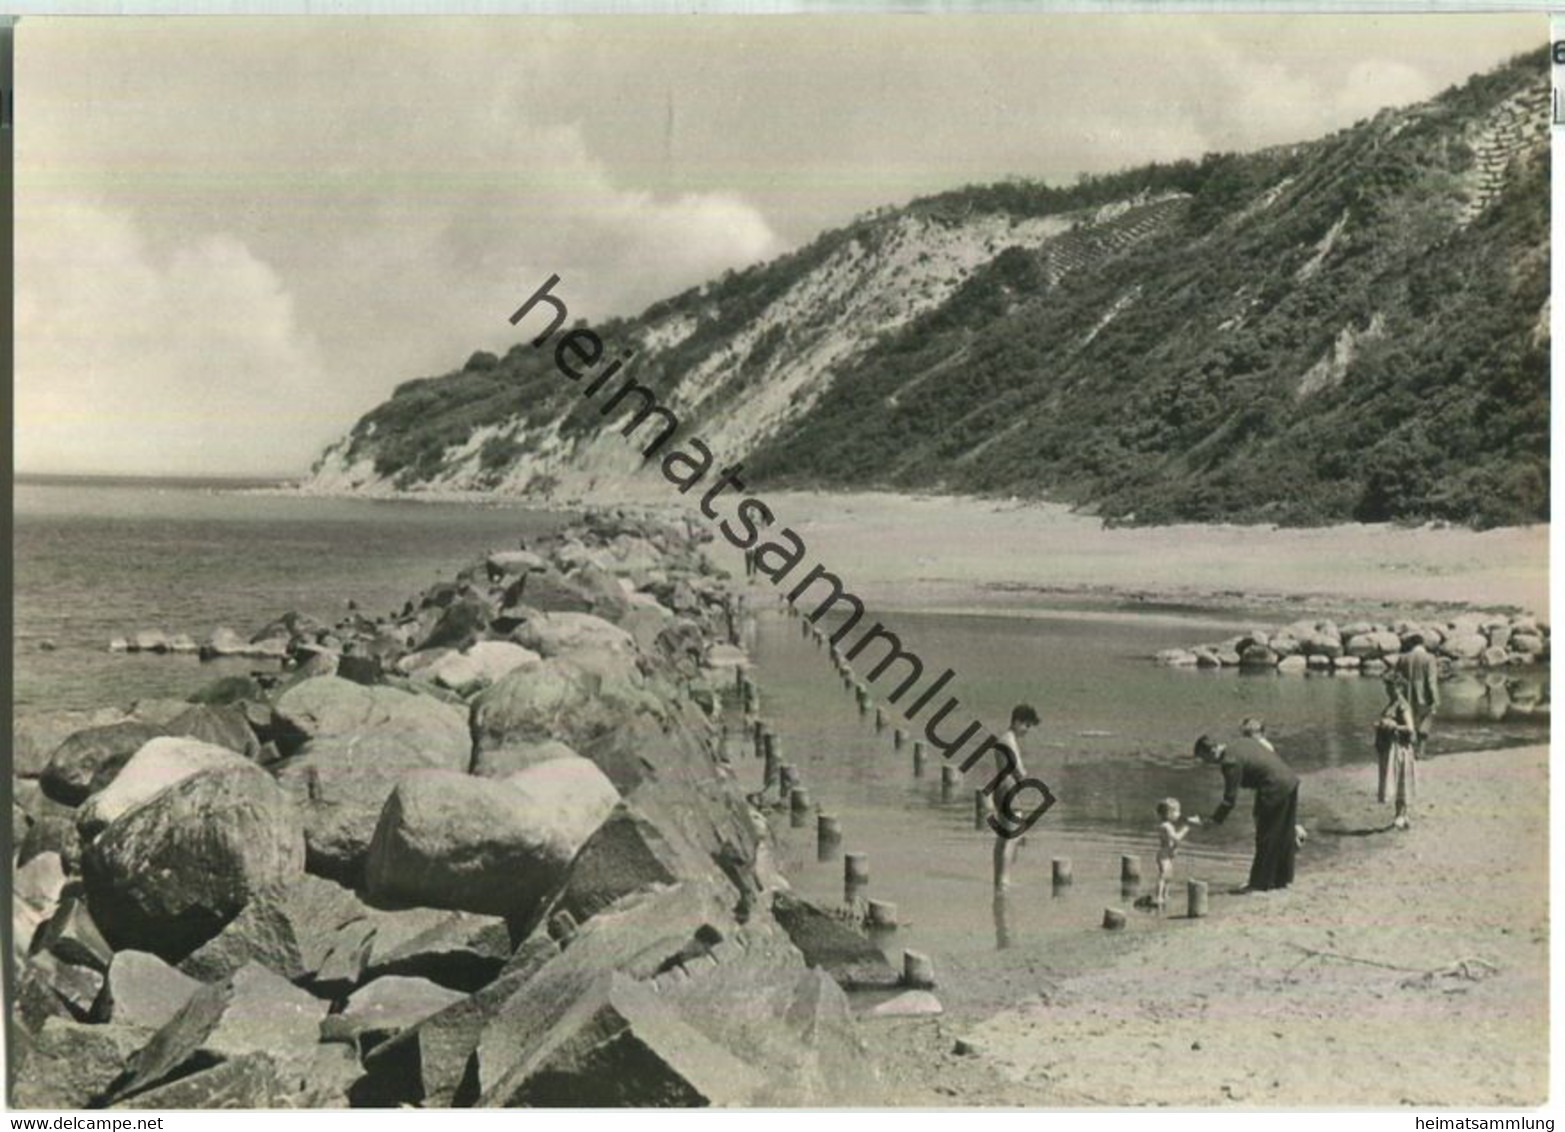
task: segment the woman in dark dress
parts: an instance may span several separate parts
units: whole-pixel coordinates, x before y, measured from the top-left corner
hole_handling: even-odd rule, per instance
[[[1195,756],[1203,762],[1220,768],[1224,781],[1224,799],[1208,820],[1221,825],[1236,804],[1241,788],[1255,791],[1254,815],[1256,834],[1256,848],[1247,888],[1254,890],[1286,889],[1293,881],[1297,843],[1298,777],[1270,746],[1248,736],[1222,746],[1204,734],[1195,743]]]

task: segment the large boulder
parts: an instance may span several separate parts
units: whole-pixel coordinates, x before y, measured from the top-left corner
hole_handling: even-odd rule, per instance
[[[90,797],[76,812],[77,825],[83,837],[90,839],[112,822],[173,785],[203,771],[248,766],[245,756],[228,748],[192,739],[165,736],[151,739],[131,757],[111,783]]]
[[[570,867],[569,879],[556,905],[580,924],[628,895],[660,886],[675,884],[690,872],[680,852],[649,820],[632,807],[622,802],[582,847]]]
[[[465,649],[477,640],[488,626],[491,614],[490,608],[486,603],[474,596],[466,596],[448,606],[418,646],[419,650],[442,648]]]
[[[900,975],[888,963],[880,949],[863,934],[812,903],[785,893],[776,893],[773,903],[773,915],[803,955],[808,966],[822,968],[845,988],[889,988],[899,985]]]
[[[21,1047],[12,1080],[11,1103],[20,1109],[81,1110],[96,1106],[122,1072],[130,1058],[146,1041],[146,1030],[130,1025],[92,1025],[56,1017],[45,1020],[37,1035]]]
[[[610,970],[599,975],[582,992],[538,1011],[538,1024],[521,1062],[483,1091],[479,1103],[486,1107],[677,1107],[744,1106],[765,1084],[766,1076],[702,1034],[648,986]]]
[[[18,840],[16,864],[23,865],[42,853],[58,853],[66,873],[79,873],[80,841],[76,828],[77,809],[46,797],[35,779],[15,779],[13,783],[13,836]]]
[[[461,653],[450,650],[431,650],[433,657],[428,663],[415,665],[410,671],[421,679],[430,680],[443,687],[466,694],[490,685],[517,668],[538,664],[541,658],[537,652],[509,641],[478,641]],[[415,657],[431,657],[431,653],[411,654]]]
[[[44,989],[48,998],[52,999],[53,1013],[64,1014],[80,1021],[87,1021],[104,984],[104,972],[94,967],[65,961],[48,952],[40,952],[28,958],[21,970],[21,979],[24,983],[31,982]]]
[[[94,1007],[94,1019],[150,1030],[158,1029],[168,1022],[202,986],[201,982],[181,972],[151,953],[128,949],[115,953],[107,969],[103,987]]]
[[[299,815],[265,770],[248,765],[204,771],[180,781],[119,817],[99,834],[84,856],[84,880],[94,919],[114,948],[138,948],[176,962],[214,936],[258,894],[297,875],[304,865],[304,837]]]
[[[197,704],[189,707],[163,725],[167,735],[186,737],[228,749],[251,759],[255,758],[260,748],[260,743],[249,725],[244,709],[238,706]]]
[[[531,617],[512,633],[513,641],[546,658],[584,651],[634,652],[636,646],[633,638],[627,631],[601,617],[581,612],[540,613]]]
[[[322,1023],[321,1036],[323,1041],[338,1041],[352,1044],[362,1056],[381,1044],[444,1009],[465,999],[467,995],[424,979],[401,976],[389,976],[375,980],[351,994],[340,1012],[328,1016]]]
[[[141,721],[129,720],[77,732],[65,740],[52,754],[40,777],[45,793],[64,804],[77,805],[93,792],[106,786],[135,752],[152,739],[164,733],[160,727]]]
[[[1448,637],[1441,646],[1441,652],[1445,655],[1457,660],[1477,660],[1488,646],[1487,638],[1479,632],[1457,632]]]
[[[372,732],[392,732],[401,738],[403,745],[413,750],[436,749],[438,753],[422,765],[443,765],[451,747],[465,746],[465,721],[459,713],[423,697],[381,686],[366,686],[334,676],[307,679],[290,688],[278,698],[273,711],[284,753],[292,753],[311,741],[348,737],[360,737]]]
[[[78,895],[68,895],[62,901],[54,914],[37,933],[32,943],[34,953],[48,953],[60,961],[89,968],[101,972],[106,971],[114,954],[93,920],[84,900]]]
[[[1257,643],[1251,643],[1244,648],[1240,656],[1240,663],[1241,667],[1252,669],[1262,669],[1273,668],[1277,665],[1279,658],[1270,648],[1263,644]]]
[[[192,1072],[254,1054],[267,1054],[287,1075],[299,1077],[298,1086],[302,1086],[302,1072],[309,1064],[328,1005],[257,963],[241,969],[226,981],[201,988],[153,1037],[137,1057],[134,1072],[115,1089],[115,1103]]]
[[[368,892],[372,900],[508,916],[525,915],[561,885],[569,862],[619,801],[616,789],[594,764],[580,757],[543,762],[504,779],[494,780],[450,772],[428,771],[406,775],[387,801],[371,846],[367,870]]]
[[[361,972],[366,980],[390,976],[420,977],[456,990],[472,993],[495,979],[513,956],[513,938],[505,919],[469,913],[419,908],[400,911],[376,911],[370,918],[375,930]]]
[[[666,693],[645,677],[632,655],[592,652],[545,660],[542,664],[513,671],[475,699],[472,716],[473,738],[478,751],[517,743],[557,739],[578,749],[639,715],[663,716],[666,712]]]
[[[556,759],[581,757],[570,746],[557,740],[540,740],[519,742],[491,749],[481,749],[475,752],[471,772],[475,775],[488,778],[504,778],[542,763]]]
[[[1378,659],[1400,653],[1402,642],[1397,634],[1388,630],[1375,630],[1353,636],[1346,640],[1345,652],[1362,660]]]
[[[369,1106],[417,1104],[427,1108],[471,1104],[476,1097],[469,1071],[472,1056],[489,1021],[544,964],[559,952],[553,941],[541,934],[523,945],[505,971],[480,989],[408,1027],[369,1053],[364,1060],[366,1075],[356,1091],[355,1103]]]
[[[189,1075],[175,1075],[163,1083],[127,1096],[117,1096],[112,1106],[117,1109],[172,1111],[258,1110],[291,1107],[316,1107],[302,1104],[302,1093],[292,1087],[272,1054],[257,1051],[219,1060],[207,1067],[201,1067],[201,1057],[193,1058]]]
[[[313,982],[343,939],[341,933],[351,925],[367,923],[371,912],[352,891],[313,875],[299,874],[284,884],[260,892],[222,931],[180,962],[179,970],[204,982],[218,982],[249,963],[257,962],[297,983]]]
[[[547,562],[538,554],[525,550],[495,552],[488,556],[486,563],[490,576],[496,578],[523,576],[530,573],[545,571],[548,567]]]
[[[33,779],[42,774],[51,756],[68,738],[77,733],[125,721],[128,714],[118,709],[107,708],[88,711],[60,711],[37,713],[15,718],[12,725],[13,737],[11,756],[12,775],[25,779]]]
[[[278,767],[278,780],[303,809],[310,871],[350,884],[361,882],[364,859],[385,801],[400,778],[409,771],[430,768],[466,771],[472,758],[465,711],[434,699],[383,686],[367,687],[331,676],[300,683],[278,699],[277,714],[292,736],[304,736],[296,754]]]

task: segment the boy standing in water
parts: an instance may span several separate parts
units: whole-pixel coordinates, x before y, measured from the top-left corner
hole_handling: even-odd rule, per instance
[[[1160,822],[1158,829],[1159,844],[1157,852],[1158,881],[1154,904],[1158,908],[1165,907],[1168,886],[1172,878],[1173,866],[1179,847],[1192,827],[1200,824],[1200,818],[1193,815],[1186,824],[1180,825],[1181,807],[1179,800],[1171,797],[1159,802],[1156,809]]]
[[[1012,709],[1009,730],[1000,738],[1000,742],[1015,756],[1014,776],[1018,779],[1026,777],[1019,740],[1041,721],[1033,706],[1026,704],[1018,704]],[[1020,837],[1006,837],[997,833],[993,853],[994,886],[997,891],[1009,887],[1011,870],[1021,841]],[[988,803],[992,812],[996,804],[991,794]]]

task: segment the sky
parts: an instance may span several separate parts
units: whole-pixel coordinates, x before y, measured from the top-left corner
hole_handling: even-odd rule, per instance
[[[27,473],[301,475],[321,449],[404,380],[457,369],[476,348],[502,351],[517,340],[507,316],[552,272],[576,317],[628,314],[731,269],[776,256],[868,210],[944,189],[1020,175],[1066,184],[1079,174],[1315,138],[1390,106],[1421,100],[1547,40],[1544,16],[1217,17],[1144,15],[470,18],[24,18],[16,33],[16,469]]]

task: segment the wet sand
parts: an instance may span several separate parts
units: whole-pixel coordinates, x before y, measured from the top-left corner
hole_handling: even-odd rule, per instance
[[[1053,504],[882,494],[774,493],[765,495],[782,525],[792,526],[806,542],[812,559],[839,573],[854,591],[882,607],[956,610],[1009,608],[1110,599],[1118,604],[1266,609],[1334,612],[1470,608],[1525,611],[1548,619],[1548,526],[1477,531],[1467,529],[1354,524],[1302,529],[1222,525],[1184,525],[1150,528],[1105,528],[1098,520]]]
[[[1328,769],[1305,777],[1301,811],[1317,842],[1338,842],[1328,871],[1306,845],[1296,884],[1286,892],[1239,896],[1218,889],[1242,882],[1243,873],[1214,878],[1211,916],[1186,920],[1181,885],[1168,918],[1135,911],[1125,933],[1087,932],[1046,954],[1020,949],[997,953],[964,969],[941,972],[942,1017],[869,1022],[865,1034],[884,1063],[897,1104],[916,1105],[1367,1107],[1537,1105],[1546,1097],[1548,1057],[1547,747],[1442,756],[1423,763],[1411,832],[1389,831],[1390,809],[1374,800],[1373,771],[1363,767]],[[1013,900],[1047,898],[1047,832],[1030,847]],[[977,1043],[977,1055],[954,1053],[958,1037]],[[1246,804],[1229,821],[1249,823]]]
[[[1086,922],[1067,940],[975,954],[939,972],[942,1017],[867,1021],[865,1031],[889,1078],[888,1094],[900,1105],[979,1106],[1367,1107],[1536,1105],[1546,1098],[1548,1058],[1547,746],[1441,756],[1424,763],[1411,832],[1392,832],[1390,807],[1375,802],[1373,770],[1362,765],[1317,771],[1304,780],[1302,815],[1315,840],[1301,854],[1299,881],[1284,893],[1229,895],[1245,875],[1213,876],[1211,917],[1185,919],[1182,874],[1169,917],[1132,911],[1128,931],[1109,934]],[[1175,610],[1276,611],[1279,621],[1306,612],[1408,614],[1469,608],[1548,613],[1547,526],[1492,531],[1352,525],[1304,530],[1219,526],[1107,529],[1062,507],[965,499],[809,493],[768,496],[781,522],[795,527],[817,559],[879,609],[1010,612],[1088,605],[1139,616]],[[1024,850],[1012,901],[1049,899],[1047,820]],[[1247,798],[1229,822],[1251,826]],[[956,1053],[959,1038],[979,1052]]]

